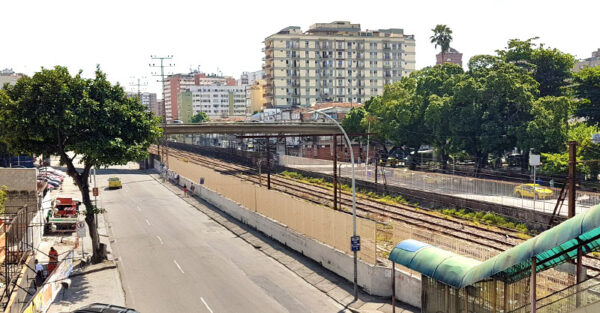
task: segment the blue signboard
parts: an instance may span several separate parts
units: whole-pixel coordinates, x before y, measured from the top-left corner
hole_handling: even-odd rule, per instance
[[[356,251],[360,251],[360,236],[352,236],[351,239],[351,251],[356,252]]]

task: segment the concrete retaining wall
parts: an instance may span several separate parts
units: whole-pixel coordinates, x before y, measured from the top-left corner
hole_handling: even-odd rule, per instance
[[[180,175],[180,185],[195,183],[196,188],[194,193],[234,218],[254,228],[268,236],[314,260],[326,268],[350,281],[353,281],[353,257],[317,241],[304,236],[269,218],[245,208],[233,201]],[[391,268],[372,265],[358,261],[358,284],[369,294],[380,296],[391,296]],[[397,269],[396,274],[397,283],[396,294],[398,300],[416,307],[421,307],[421,283],[420,276],[415,276]]]

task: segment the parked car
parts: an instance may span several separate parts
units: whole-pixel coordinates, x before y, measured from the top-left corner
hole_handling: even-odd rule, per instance
[[[122,188],[122,184],[120,178],[116,177],[110,177],[108,180],[108,188],[111,189],[115,189]]]
[[[553,197],[553,191],[538,184],[534,184],[530,183],[531,184],[525,184],[519,185],[515,187],[513,192],[515,197],[519,197],[537,199],[548,199]]]
[[[78,309],[70,313],[140,313],[134,309],[114,305],[98,303],[94,303],[89,305],[88,305]]]

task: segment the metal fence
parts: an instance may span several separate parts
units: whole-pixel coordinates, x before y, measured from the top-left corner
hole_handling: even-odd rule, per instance
[[[33,230],[29,227],[29,223],[33,218],[37,211],[23,206],[14,213],[6,213],[2,218],[3,222],[2,227],[3,232],[0,236],[0,240],[3,241],[0,252],[0,258],[2,262],[2,272],[1,276],[4,283],[4,289],[0,297],[0,303],[5,306],[17,286],[17,281],[25,261],[32,251],[32,246]]]
[[[560,192],[560,188],[550,186],[546,183],[541,187],[552,190],[552,195],[545,199],[537,199],[525,196],[519,196],[518,187],[523,184],[515,182],[437,173],[410,170],[406,168],[378,167],[377,172],[377,183],[448,195],[473,200],[484,201],[509,206],[535,210],[548,213],[552,213],[555,207],[557,198]],[[331,174],[333,170],[333,161],[291,156],[280,156],[280,165],[310,171]],[[578,213],[584,212],[590,208],[600,203],[600,193],[584,191],[577,191],[576,208]],[[376,166],[363,164],[355,164],[355,174],[357,179],[374,182]],[[338,162],[341,175],[345,177],[351,177],[352,167],[350,163],[344,162]],[[559,212],[563,215],[567,215],[567,202],[565,201],[560,208]]]

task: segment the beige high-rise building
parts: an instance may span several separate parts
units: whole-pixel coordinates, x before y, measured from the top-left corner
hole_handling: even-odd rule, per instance
[[[265,59],[264,70],[266,83],[265,92],[267,107],[295,106],[296,105],[309,106],[317,102],[345,102],[362,103],[371,97],[382,94],[384,85],[398,81],[415,69],[415,40],[413,35],[405,35],[402,29],[386,29],[361,31],[360,25],[344,21],[338,21],[330,23],[318,23],[311,26],[305,33],[299,27],[293,26],[287,27],[265,39]]]

